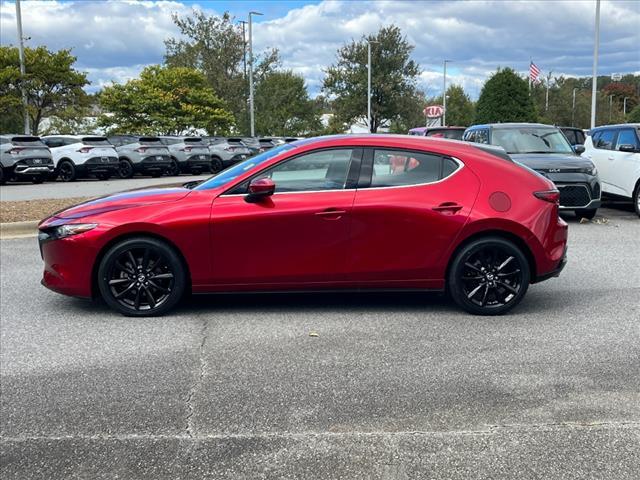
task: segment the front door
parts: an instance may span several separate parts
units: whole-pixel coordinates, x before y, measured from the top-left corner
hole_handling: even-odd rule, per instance
[[[211,213],[212,287],[232,286],[236,289],[298,288],[323,287],[344,280],[355,186],[362,149],[340,148],[309,152],[285,161],[269,168],[217,198],[213,204]],[[275,194],[256,202],[248,202],[246,195],[249,182],[255,178],[270,177],[276,184]]]

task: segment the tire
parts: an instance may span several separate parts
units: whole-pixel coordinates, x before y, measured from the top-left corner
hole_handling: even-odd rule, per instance
[[[75,166],[72,161],[68,160],[61,160],[58,165],[58,176],[62,182],[71,182],[77,180],[77,174]]]
[[[180,173],[180,168],[178,163],[176,159],[172,158],[171,163],[171,164],[167,170],[167,174],[170,176],[179,176],[181,172]]]
[[[636,186],[635,191],[633,196],[633,200],[634,208],[636,213],[640,218],[640,181],[639,181]]]
[[[217,157],[213,157],[212,156],[210,165],[211,165],[210,169],[211,173],[217,173],[223,169],[223,165],[221,159]]]
[[[591,220],[596,216],[597,210],[598,209],[585,209],[581,210],[576,210],[576,216],[579,218],[584,218],[590,220]]]
[[[455,302],[464,310],[474,315],[498,315],[506,313],[517,305],[523,298],[528,288],[530,281],[530,269],[527,259],[523,253],[514,243],[499,237],[486,237],[475,240],[463,247],[456,255],[449,269],[448,282],[448,290]]]
[[[132,163],[127,159],[120,159],[118,166],[118,173],[119,177],[124,179],[128,179],[133,177],[134,171]]]
[[[0,185],[2,185],[6,184],[7,180],[7,179],[4,173],[4,169],[0,166]]]
[[[164,242],[154,238],[136,237],[121,241],[109,249],[102,259],[98,269],[97,282],[101,296],[110,307],[126,316],[139,317],[163,315],[177,304],[184,294],[187,282],[186,270],[176,251]]]

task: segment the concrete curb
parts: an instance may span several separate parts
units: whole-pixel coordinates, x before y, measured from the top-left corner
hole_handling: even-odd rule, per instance
[[[22,238],[27,237],[32,237],[37,235],[37,226],[40,221],[24,221],[20,222],[0,223],[0,239]]]

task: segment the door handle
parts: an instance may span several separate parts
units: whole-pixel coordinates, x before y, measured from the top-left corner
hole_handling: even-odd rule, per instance
[[[463,208],[463,206],[458,204],[454,202],[444,202],[439,205],[432,208],[433,211],[452,214],[457,212]]]
[[[346,212],[347,211],[334,208],[330,208],[323,211],[314,213],[316,216],[329,220],[335,220],[340,219],[344,214],[345,216]]]
[[[609,155],[608,160],[613,161],[614,159],[614,157],[610,156]]]

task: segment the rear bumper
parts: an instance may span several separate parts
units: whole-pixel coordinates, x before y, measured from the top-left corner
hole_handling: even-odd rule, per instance
[[[167,171],[170,167],[171,163],[171,157],[168,155],[154,155],[149,157],[145,158],[140,162],[133,164],[134,171],[140,173],[154,173],[163,172]]]
[[[48,177],[56,171],[53,165],[32,166],[22,165],[17,165],[12,174],[17,177],[26,176],[32,177],[35,176],[44,176]]]
[[[104,174],[102,173],[116,174],[118,170],[118,157],[96,157],[89,159],[84,163],[75,166],[79,173],[84,174]]]
[[[250,156],[249,154],[237,154],[232,157],[228,159],[222,161],[223,167],[226,168],[239,162],[244,160]]]
[[[541,275],[538,275],[532,283],[538,283],[559,276],[565,267],[567,263],[567,247],[565,246],[564,252],[563,256],[556,267],[552,270],[548,272]]]
[[[209,154],[197,154],[191,156],[184,161],[179,163],[182,170],[191,171],[206,171],[210,170],[211,158]]]

